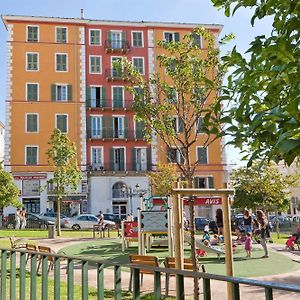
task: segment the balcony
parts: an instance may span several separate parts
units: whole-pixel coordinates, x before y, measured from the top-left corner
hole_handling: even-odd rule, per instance
[[[134,173],[140,172],[144,172],[151,171],[152,169],[152,165],[150,162],[144,163],[138,162],[126,163],[123,161],[119,161],[117,162],[113,160],[109,160],[101,164],[92,164],[89,168],[91,172],[96,172],[105,174],[107,172],[136,172]]]
[[[117,140],[121,139],[122,140],[134,140],[138,141],[139,140],[143,141],[145,140],[145,136],[143,131],[141,130],[126,130],[128,129],[120,130],[115,130],[111,128],[107,128],[105,129],[99,130],[95,130],[93,129],[87,130],[87,137],[92,140],[104,140],[108,139]]]
[[[120,70],[112,68],[113,69],[106,69],[105,72],[105,77],[107,81],[124,81],[124,82],[129,80],[126,70]]]
[[[128,41],[126,40],[106,40],[105,43],[105,49],[106,53],[117,53],[119,52],[124,53],[128,53],[130,49],[130,45]]]
[[[90,110],[103,110],[108,109],[119,110],[127,110],[132,109],[133,100],[124,100],[120,99],[116,100],[112,99],[87,99],[86,102],[86,107]]]

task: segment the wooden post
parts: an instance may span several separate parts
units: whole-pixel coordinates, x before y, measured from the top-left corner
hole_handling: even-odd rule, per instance
[[[141,227],[141,209],[139,209],[138,212],[138,254],[141,255],[142,255],[143,250],[142,249],[142,244],[143,246],[142,240],[143,234],[142,236]]]
[[[180,222],[180,203],[181,199],[180,194],[177,194],[177,200],[174,196],[173,206],[173,210],[174,232],[174,236],[175,264],[175,268],[178,269],[183,269],[183,260],[182,245],[183,241],[182,236],[183,238],[182,231],[182,225]]]
[[[121,224],[121,230],[122,246],[122,252],[124,252],[126,247],[125,244],[125,234],[124,221],[122,221]]]
[[[173,249],[173,242],[172,227],[171,210],[169,207],[167,210],[168,219],[167,217],[168,223],[168,253],[169,257],[173,257],[174,256]]]
[[[233,276],[233,258],[232,249],[231,228],[230,206],[230,198],[227,196],[223,197],[222,205],[223,215],[224,236],[225,250],[225,255],[226,275],[229,276]],[[228,300],[231,300],[232,292],[232,285],[231,283],[227,283],[227,294]]]

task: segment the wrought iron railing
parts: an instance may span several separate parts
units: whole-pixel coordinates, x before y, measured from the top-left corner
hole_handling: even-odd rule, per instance
[[[97,140],[100,139],[121,139],[126,140],[124,139],[137,140],[145,140],[145,136],[143,131],[141,130],[130,130],[126,129],[120,130],[116,129],[115,131],[113,128],[105,128],[103,129],[91,129],[87,130],[87,134],[88,138]]]
[[[65,280],[67,287],[67,299],[70,300],[74,299],[75,281],[75,270],[74,263],[81,277],[81,299],[88,300],[89,287],[93,284],[89,281],[89,273],[93,267],[96,272],[96,281],[97,299],[101,300],[105,300],[104,289],[104,269],[110,267],[114,267],[114,275],[112,280],[114,281],[114,299],[118,300],[122,300],[122,267],[131,268],[133,283],[133,288],[132,299],[140,299],[141,291],[140,270],[147,270],[153,273],[153,279],[154,283],[153,292],[153,299],[161,299],[162,295],[162,275],[167,274],[171,274],[176,276],[176,299],[185,300],[185,277],[203,279],[202,291],[204,300],[212,300],[211,280],[227,282],[232,285],[232,293],[229,297],[233,300],[241,300],[240,285],[244,285],[263,288],[265,291],[265,300],[273,300],[273,290],[284,291],[287,299],[289,298],[289,292],[294,293],[299,293],[300,299],[300,286],[285,284],[278,282],[268,282],[244,278],[231,277],[206,273],[137,265],[110,263],[104,261],[76,256],[67,256],[52,253],[48,254],[41,252],[11,249],[1,249],[1,270],[0,295],[1,300],[11,299],[32,300],[37,300],[37,290],[39,290],[41,295],[40,299],[45,300],[49,298],[50,292],[55,300],[61,299],[61,282]],[[38,274],[37,269],[38,263],[41,264],[41,286],[37,285]],[[61,276],[64,269],[60,268],[63,260],[66,265],[66,278]],[[49,262],[53,264],[53,274],[49,275]],[[53,277],[53,283],[49,284],[49,276]],[[26,280],[26,274],[29,270],[29,280]],[[27,261],[31,260],[28,268],[26,268]],[[20,258],[16,259],[19,252]]]

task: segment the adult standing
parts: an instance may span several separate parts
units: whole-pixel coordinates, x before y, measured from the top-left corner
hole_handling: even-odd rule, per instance
[[[268,248],[266,243],[266,239],[268,238],[270,234],[268,228],[268,221],[263,211],[261,210],[257,210],[256,215],[259,228],[258,231],[260,234],[260,243],[262,246],[264,250],[264,256],[261,257],[263,258],[267,258],[269,257]]]
[[[15,229],[20,229],[21,219],[21,212],[19,208],[18,208],[15,214]]]
[[[252,217],[249,212],[249,210],[245,209],[244,211],[243,218],[243,222],[244,226],[245,234],[250,233],[251,235],[252,231]]]
[[[97,217],[98,217],[98,220],[99,232],[103,231],[104,223],[104,216],[102,212],[103,211],[99,211],[99,213]]]
[[[26,210],[24,207],[20,214],[21,229],[25,229],[26,227],[27,222],[26,219]]]
[[[223,217],[222,208],[221,210],[220,208],[216,210],[216,214],[215,218],[216,224],[218,231],[218,236],[223,235]]]

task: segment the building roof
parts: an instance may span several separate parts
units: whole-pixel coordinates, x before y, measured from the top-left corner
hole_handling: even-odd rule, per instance
[[[79,18],[70,18],[58,17],[36,16],[9,15],[1,15],[2,19],[6,27],[9,20],[10,21],[15,21],[38,22],[42,22],[65,23],[69,23],[93,25],[114,25],[127,26],[150,27],[165,27],[188,28],[192,28],[201,26],[209,28],[217,29],[217,30],[221,31],[224,25],[216,24],[211,24],[191,23],[169,22],[147,21],[126,21],[106,20],[102,20]]]

